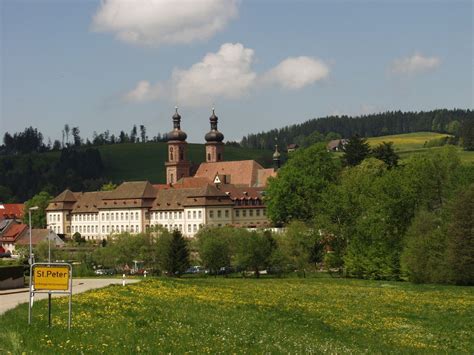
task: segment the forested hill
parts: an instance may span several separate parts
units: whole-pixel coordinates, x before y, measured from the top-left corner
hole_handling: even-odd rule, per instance
[[[242,147],[265,149],[272,149],[276,141],[282,148],[293,143],[303,146],[308,146],[316,142],[336,138],[348,138],[356,134],[362,137],[369,137],[425,131],[429,131],[459,135],[469,130],[463,130],[462,126],[467,122],[474,123],[474,111],[458,109],[451,110],[442,109],[424,112],[407,112],[395,111],[354,117],[344,116],[331,116],[312,119],[300,124],[296,124],[256,134],[250,134],[243,138],[241,142]]]

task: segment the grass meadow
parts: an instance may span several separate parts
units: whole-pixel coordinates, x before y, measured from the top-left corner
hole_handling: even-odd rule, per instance
[[[421,153],[429,150],[440,149],[441,147],[424,148],[424,144],[430,140],[437,139],[448,136],[447,134],[444,134],[432,132],[418,132],[414,133],[367,138],[367,142],[373,147],[383,142],[393,142],[396,151],[402,159],[406,158],[413,154]],[[460,159],[464,163],[474,163],[474,152],[470,151],[465,151],[461,148],[457,148]]]
[[[27,326],[27,304],[22,305],[0,316],[0,352],[49,354],[92,353],[126,354],[137,353],[373,353],[474,353],[474,288],[449,286],[417,285],[405,283],[327,278],[240,279],[222,278],[151,279],[124,287],[117,285],[73,296],[73,329],[67,332],[67,298],[53,300],[53,328],[47,328],[47,304],[44,300],[35,304],[33,326]]]

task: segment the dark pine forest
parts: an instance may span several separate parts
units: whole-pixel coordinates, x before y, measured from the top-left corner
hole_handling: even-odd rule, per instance
[[[241,145],[244,147],[262,149],[272,149],[276,143],[280,146],[285,147],[289,144],[296,144],[305,147],[315,143],[327,140],[341,138],[349,138],[355,135],[362,137],[370,137],[426,131],[452,134],[461,138],[465,141],[472,142],[474,118],[474,111],[461,109],[448,110],[441,109],[424,112],[405,112],[397,111],[352,117],[346,116],[331,116],[312,119],[302,123],[291,125],[281,128],[255,134],[250,134],[242,138]]]

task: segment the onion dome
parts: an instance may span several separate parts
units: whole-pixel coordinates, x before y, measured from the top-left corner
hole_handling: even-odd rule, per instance
[[[185,141],[187,137],[187,134],[183,131],[182,131],[180,127],[181,117],[178,112],[178,107],[175,107],[175,113],[172,118],[173,120],[173,130],[167,134],[168,141]]]
[[[280,152],[278,150],[278,146],[276,143],[275,148],[275,150],[273,154],[273,160],[279,160],[281,156]]]
[[[218,118],[215,114],[215,109],[213,107],[212,111],[212,114],[210,118],[210,122],[211,130],[205,135],[205,139],[207,143],[214,142],[222,142],[224,138],[224,135],[220,132],[218,131],[217,126]]]

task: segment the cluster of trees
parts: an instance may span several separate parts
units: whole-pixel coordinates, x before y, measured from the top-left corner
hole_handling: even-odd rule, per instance
[[[60,151],[59,158],[51,154],[29,154],[0,156],[0,201],[5,203],[25,201],[41,191],[45,191],[51,195],[56,195],[67,188],[79,191],[89,191],[98,190],[103,184],[107,182],[103,175],[104,168],[100,153],[97,149],[91,148],[82,149],[66,148]]]
[[[256,134],[250,134],[243,138],[240,144],[244,147],[264,149],[272,149],[276,141],[280,147],[294,143],[307,147],[306,139],[310,143],[315,143],[324,136],[326,140],[335,139],[339,137],[347,138],[356,135],[363,137],[368,137],[426,131],[432,131],[452,134],[461,138],[461,143],[465,149],[473,150],[474,132],[474,112],[470,110],[463,110],[459,109],[451,110],[442,109],[425,112],[407,112],[395,111],[354,117],[344,116],[331,116],[309,120],[303,123],[288,126]]]
[[[124,130],[120,131],[119,135],[110,134],[109,129],[102,133],[93,132],[92,142],[88,142],[85,144],[100,145],[113,144],[136,143],[145,143],[150,141],[155,142],[167,142],[167,133],[163,134],[159,133],[155,136],[149,139],[145,125],[139,125],[139,133],[136,125],[133,125],[131,132],[128,135]]]
[[[225,274],[232,270],[244,273],[250,272],[259,277],[261,271],[266,270],[271,273],[279,274],[296,270],[304,276],[307,269],[314,269],[323,259],[323,245],[319,232],[307,227],[303,222],[295,222],[289,225],[285,233],[281,234],[274,234],[268,231],[249,231],[245,229],[229,227],[204,228],[198,234],[194,240],[185,239],[178,230],[171,232],[165,229],[160,228],[135,235],[124,233],[114,236],[99,246],[92,249],[82,239],[78,232],[74,237],[72,243],[85,249],[89,248],[89,257],[80,257],[90,271],[92,265],[100,265],[106,268],[123,269],[127,266],[131,267],[136,259],[142,261],[145,268],[152,270],[156,274],[165,274],[171,276],[178,276],[184,273],[191,264],[199,264],[206,268],[211,275]],[[61,257],[68,259],[67,252],[53,247],[52,255],[55,259]],[[46,253],[38,253],[39,259],[46,258]],[[38,251],[44,250],[44,246],[39,246]]]
[[[474,167],[461,165],[454,148],[449,147],[412,156],[401,164],[391,166],[389,162],[375,158],[368,153],[364,159],[349,164],[347,153],[342,163],[332,158],[323,145],[317,145],[296,152],[281,170],[277,178],[270,180],[266,195],[268,216],[277,224],[284,224],[299,219],[321,232],[331,253],[326,254],[326,264],[332,268],[338,268],[349,277],[381,279],[400,279],[406,277],[417,282],[474,283],[474,247],[472,235],[473,205],[465,203],[472,194],[474,175]],[[462,280],[457,276],[462,269]],[[436,269],[430,268],[435,264],[439,265]],[[457,233],[447,233],[454,229]]]
[[[86,146],[97,146],[111,144],[135,143],[152,141],[155,142],[167,142],[167,133],[163,134],[159,133],[150,140],[146,133],[146,127],[143,125],[139,125],[139,132],[136,125],[133,125],[130,135],[122,130],[119,135],[110,134],[109,129],[102,133],[93,132],[92,140],[86,139],[85,141],[80,135],[80,131],[79,127],[71,127],[66,123],[62,131],[62,140],[57,139],[52,143],[50,139],[45,144],[43,134],[33,127],[28,127],[22,132],[12,134],[5,132],[3,139],[3,145],[0,145],[0,155],[13,155],[44,152],[49,151],[58,151],[62,149],[67,148]]]
[[[43,135],[36,129],[32,127],[28,127],[22,132],[16,133],[12,135],[10,133],[6,132],[3,139],[4,144],[0,148],[0,154],[6,155],[9,154],[21,154],[33,152],[40,152],[48,150],[43,141]]]

